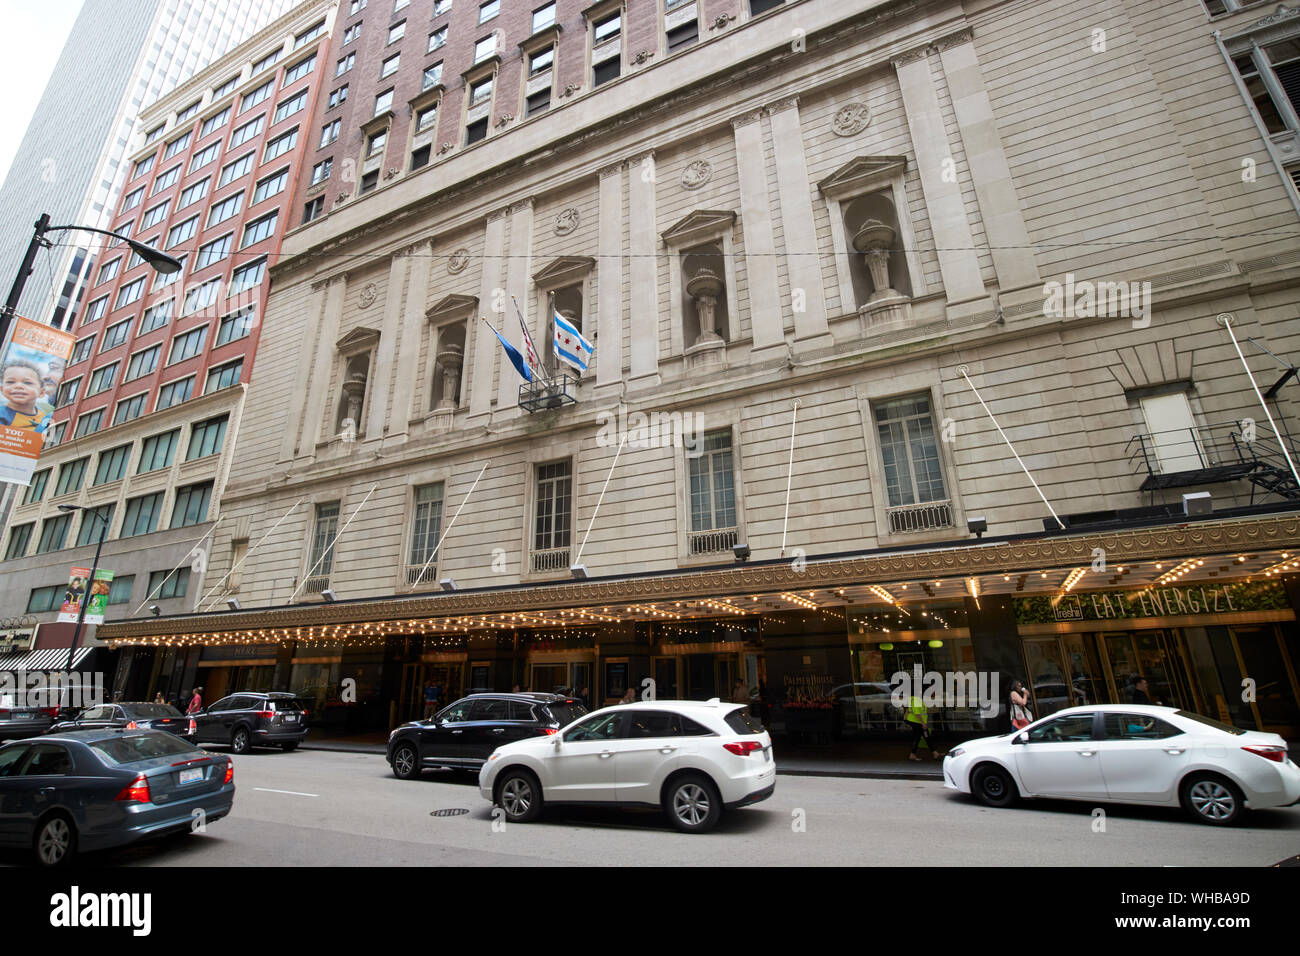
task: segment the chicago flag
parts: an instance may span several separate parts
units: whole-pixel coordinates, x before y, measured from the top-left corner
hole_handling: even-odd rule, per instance
[[[554,338],[554,348],[556,356],[562,361],[581,372],[587,369],[594,350],[593,344],[586,339],[574,325],[557,312],[553,312]]]

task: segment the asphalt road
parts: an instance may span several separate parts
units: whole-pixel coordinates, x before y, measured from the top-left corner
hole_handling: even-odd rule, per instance
[[[1127,866],[1265,866],[1300,852],[1300,808],[1258,811],[1240,828],[1220,829],[1190,822],[1177,810],[1110,806],[1096,819],[1091,805],[1057,801],[995,811],[931,782],[780,776],[770,800],[726,815],[713,833],[694,836],[676,833],[658,813],[556,808],[535,824],[494,826],[490,808],[478,795],[475,776],[434,772],[417,781],[396,780],[381,756],[302,750],[289,754],[269,750],[236,758],[236,798],[233,813],[198,834],[86,856],[81,863],[92,866],[513,865],[862,865],[888,867],[912,865]],[[0,863],[22,863],[23,857],[6,852]],[[455,815],[433,816],[439,810],[468,810]]]

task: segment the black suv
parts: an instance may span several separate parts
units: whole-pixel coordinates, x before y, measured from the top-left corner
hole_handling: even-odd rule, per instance
[[[587,710],[575,698],[547,693],[484,693],[467,696],[443,709],[430,719],[412,722],[399,727],[390,734],[386,755],[396,777],[404,779],[416,778],[422,770],[443,767],[458,769],[478,769],[498,746],[529,737],[552,734],[586,714]]]
[[[240,692],[219,700],[193,715],[197,725],[194,743],[228,744],[234,753],[242,754],[255,746],[279,746],[286,751],[293,751],[307,735],[307,709],[294,694],[280,692]]]

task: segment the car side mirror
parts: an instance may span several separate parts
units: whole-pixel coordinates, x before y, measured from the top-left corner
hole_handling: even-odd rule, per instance
[[[562,744],[562,735],[556,733],[553,737],[553,746],[556,751],[560,751]]]
[[[1013,738],[1013,744],[1027,744],[1029,739],[1028,731],[1022,731]]]

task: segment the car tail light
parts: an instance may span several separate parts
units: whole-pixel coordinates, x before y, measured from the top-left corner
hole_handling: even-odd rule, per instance
[[[54,708],[42,708],[40,712],[45,715],[52,717],[57,717],[60,710],[56,707]]]
[[[228,784],[233,782],[234,770],[232,759],[228,759],[224,782],[224,783]]]
[[[1255,754],[1275,762],[1285,763],[1287,759],[1287,747],[1280,745],[1249,745],[1242,748],[1244,750]]]
[[[0,709],[0,719],[5,719],[9,718],[11,712],[7,709]]]
[[[267,710],[265,711],[259,711],[255,714],[257,717],[269,720],[276,716],[274,711]]]
[[[190,718],[188,724],[188,728],[187,732],[191,735],[196,734],[197,727],[196,722],[194,718]]]
[[[151,802],[151,796],[147,780],[144,774],[140,774],[116,796],[115,801],[129,801],[145,803]]]
[[[554,735],[558,733],[558,728],[544,727],[543,728],[539,728],[541,733],[544,735]]]
[[[125,730],[138,730],[139,726],[136,721],[132,720],[126,725]]]
[[[734,754],[741,756],[747,756],[752,753],[762,750],[762,744],[756,741],[742,741],[723,744],[725,749]]]

